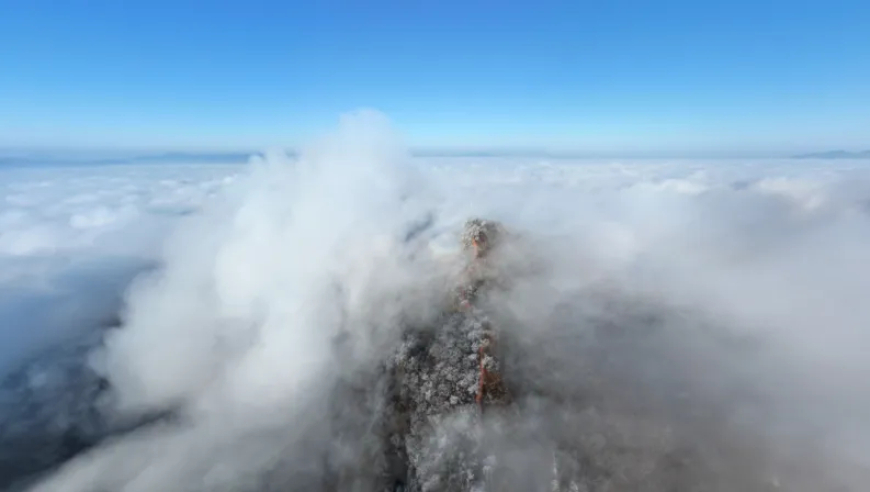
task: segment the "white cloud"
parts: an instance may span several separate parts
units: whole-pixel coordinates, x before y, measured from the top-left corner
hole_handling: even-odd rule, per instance
[[[337,365],[330,347],[338,330],[349,329],[364,340],[354,355],[362,361],[382,355],[382,345],[397,335],[398,319],[427,316],[443,280],[438,258],[411,254],[401,239],[407,229],[431,212],[436,219],[429,239],[442,243],[471,215],[489,215],[526,234],[550,264],[547,277],[528,280],[506,307],[534,333],[535,321],[603,281],[628,298],[659,302],[676,329],[685,330],[684,310],[765,344],[764,359],[731,360],[717,345],[696,347],[691,325],[669,354],[698,365],[687,370],[713,382],[726,382],[742,370],[756,375],[756,385],[778,404],[788,401],[796,406],[773,409],[777,423],[822,427],[827,435],[870,430],[859,416],[870,410],[864,378],[870,335],[864,327],[870,311],[862,295],[870,289],[870,230],[868,168],[804,161],[574,161],[492,158],[408,158],[388,122],[376,112],[345,115],[337,133],[315,143],[298,163],[274,151],[235,180],[236,168],[150,167],[79,170],[40,170],[4,178],[5,209],[0,210],[0,254],[9,268],[6,286],[20,286],[29,273],[49,284],[63,265],[40,268],[60,258],[153,257],[167,217],[177,226],[160,249],[161,272],[138,279],[128,292],[125,328],[111,336],[100,362],[118,392],[120,413],[182,405],[192,424],[185,430],[164,429],[127,437],[72,462],[38,490],[168,490],[188,486],[208,490],[232,489],[284,453],[296,459],[319,450],[320,413]],[[203,212],[177,219],[176,214],[204,206]],[[609,313],[619,323],[626,313]]]
[[[239,172],[239,166],[179,166],[171,167],[100,166],[96,167],[14,168],[0,169],[0,289],[5,293],[0,300],[0,372],[6,371],[11,363],[29,357],[58,337],[78,333],[96,321],[104,322],[114,318],[123,286],[137,271],[158,260],[162,240],[179,214],[199,207],[230,178]]]

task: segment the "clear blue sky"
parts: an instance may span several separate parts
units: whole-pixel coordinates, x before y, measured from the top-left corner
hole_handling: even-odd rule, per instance
[[[544,147],[599,151],[790,150],[870,147],[870,1],[604,1],[528,2],[456,0],[282,1],[95,0],[85,1],[0,0],[0,146],[190,147],[222,148],[296,144],[334,124],[340,112],[366,106],[386,112],[413,145],[443,147]]]

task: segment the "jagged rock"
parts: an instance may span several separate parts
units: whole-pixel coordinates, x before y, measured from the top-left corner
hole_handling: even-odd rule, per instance
[[[405,461],[399,468],[405,476],[396,478],[407,492],[463,491],[482,490],[490,465],[480,447],[480,425],[485,406],[504,404],[509,400],[499,374],[500,370],[495,345],[497,334],[488,315],[474,304],[488,286],[487,269],[483,263],[498,246],[501,238],[501,225],[490,221],[472,220],[467,223],[462,236],[462,244],[470,255],[470,262],[459,281],[453,312],[445,313],[435,327],[407,331],[388,368],[394,387],[390,408],[387,413],[393,421],[388,440],[394,455],[402,457]]]

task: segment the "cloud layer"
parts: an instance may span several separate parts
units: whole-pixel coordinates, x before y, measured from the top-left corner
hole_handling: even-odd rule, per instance
[[[2,247],[11,286],[36,271],[34,259],[136,257],[154,259],[161,267],[137,278],[126,293],[122,329],[112,333],[92,361],[112,384],[116,416],[176,408],[184,424],[167,424],[121,438],[70,462],[34,490],[263,490],[268,470],[285,470],[283,486],[310,489],[324,471],[315,457],[330,453],[331,422],[324,418],[336,379],[348,373],[363,374],[388,354],[406,325],[432,322],[452,271],[458,229],[470,215],[498,219],[523,236],[527,248],[512,264],[526,268],[506,297],[495,300],[504,327],[523,349],[516,371],[530,385],[567,398],[598,391],[603,401],[657,417],[618,424],[624,413],[603,418],[553,405],[517,425],[537,429],[543,450],[556,422],[619,429],[637,440],[657,438],[639,428],[650,422],[666,422],[681,439],[706,440],[720,452],[725,428],[760,438],[772,464],[792,460],[794,442],[810,443],[819,481],[844,473],[818,456],[828,452],[839,465],[868,459],[866,356],[870,338],[864,325],[870,314],[862,296],[870,287],[869,170],[863,165],[813,161],[551,161],[493,158],[409,158],[386,118],[375,112],[360,112],[344,116],[336,132],[311,145],[297,161],[274,151],[255,161],[237,178],[235,168],[171,168],[159,179],[147,168],[58,171],[44,170],[41,178],[7,178]],[[738,452],[723,452],[718,461],[736,477],[744,465]],[[595,338],[605,324],[624,330],[630,343]],[[52,188],[63,179],[77,179],[77,193],[59,200]],[[173,215],[174,230],[158,250],[150,241],[163,236],[163,212]],[[337,358],[334,339],[350,333],[352,351]],[[799,475],[765,470],[772,482],[800,482]],[[686,415],[717,410],[721,423]],[[587,375],[605,376],[608,385],[593,386]],[[523,463],[540,462],[529,453]]]
[[[7,168],[0,170],[0,275],[0,373],[9,369],[9,364],[25,359],[63,336],[77,334],[96,323],[110,322],[115,318],[124,286],[135,273],[157,261],[162,240],[177,217],[194,211],[239,172],[238,166],[176,166],[172,168],[123,166],[55,168]]]

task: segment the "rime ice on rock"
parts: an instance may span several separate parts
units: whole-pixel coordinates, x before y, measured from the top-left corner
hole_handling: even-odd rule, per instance
[[[502,340],[484,306],[487,293],[504,286],[499,273],[499,250],[509,237],[500,223],[479,219],[467,221],[460,240],[469,261],[459,279],[451,307],[433,327],[406,330],[398,348],[386,367],[393,385],[385,414],[387,455],[402,456],[401,476],[394,475],[384,483],[384,490],[408,492],[481,492],[489,490],[516,490],[518,478],[491,453],[493,429],[499,434],[509,433],[509,423],[501,417],[513,407],[510,393],[502,379]],[[552,491],[579,491],[578,482],[560,460],[553,459]]]
[[[464,248],[471,258],[460,279],[453,310],[443,314],[441,323],[432,329],[412,330],[405,333],[390,367],[395,386],[394,407],[389,413],[397,422],[391,428],[398,429],[389,436],[390,445],[407,458],[406,478],[400,479],[406,492],[463,491],[482,490],[490,458],[481,452],[479,434],[484,405],[495,405],[507,401],[507,393],[503,390],[498,374],[497,358],[494,352],[494,333],[490,318],[474,303],[488,283],[486,261],[501,239],[501,226],[493,222],[474,219],[466,223],[462,238]]]

